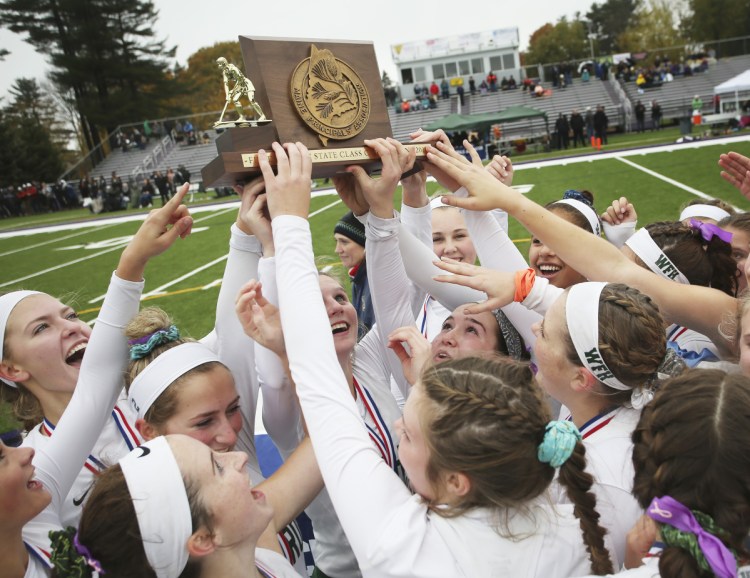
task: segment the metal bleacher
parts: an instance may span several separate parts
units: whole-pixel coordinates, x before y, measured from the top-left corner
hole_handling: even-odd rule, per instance
[[[745,71],[750,69],[750,55],[743,55],[719,60],[709,66],[705,72],[696,72],[691,76],[676,76],[672,82],[663,83],[659,86],[647,88],[640,93],[635,81],[621,83],[627,97],[634,105],[640,99],[650,115],[651,101],[656,100],[661,104],[664,119],[671,119],[689,116],[692,109],[691,103],[695,95],[700,96],[703,103],[703,114],[713,112],[713,88],[719,84]]]
[[[529,92],[518,88],[513,90],[490,92],[483,94],[466,95],[464,105],[460,111],[464,114],[477,114],[501,111],[511,106],[521,105],[541,110],[547,113],[551,131],[559,112],[568,116],[575,109],[583,113],[588,106],[594,108],[599,104],[603,105],[610,118],[610,125],[618,124],[620,105],[607,89],[606,83],[593,79],[587,82],[576,79],[573,83],[560,90],[544,84],[545,89],[551,88],[551,94],[540,97],[532,97]],[[437,110],[417,111],[399,114],[389,111],[394,138],[403,141],[408,141],[410,132],[450,113],[449,101],[442,99]],[[546,131],[544,120],[537,118],[503,124],[503,134],[521,137],[539,135]]]

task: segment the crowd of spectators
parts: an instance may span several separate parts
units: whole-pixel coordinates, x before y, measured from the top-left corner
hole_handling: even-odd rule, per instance
[[[155,197],[159,197],[162,205],[169,200],[179,186],[190,179],[190,171],[182,164],[175,170],[169,167],[165,172],[155,171],[140,184],[132,175],[124,179],[113,171],[109,179],[104,176],[92,178],[87,175],[83,177],[77,183],[60,179],[58,183],[28,182],[16,187],[8,187],[0,190],[0,217],[4,218],[48,213],[71,209],[87,208],[94,214],[123,210],[129,207],[149,207],[153,205]]]

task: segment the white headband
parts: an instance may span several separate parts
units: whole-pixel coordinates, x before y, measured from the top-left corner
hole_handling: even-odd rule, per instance
[[[450,208],[453,206],[451,205],[445,204],[443,201],[442,196],[440,196],[433,198],[430,202],[430,206],[431,210],[433,210],[437,208]]]
[[[143,419],[146,413],[160,395],[177,379],[193,368],[208,362],[220,362],[218,356],[210,349],[199,342],[187,342],[179,345],[168,350],[156,357],[133,381],[129,389],[129,402],[139,418]]]
[[[585,203],[582,202],[575,199],[562,199],[552,204],[566,204],[578,210],[586,219],[589,223],[593,232],[597,236],[601,236],[601,229],[599,217],[594,209]]]
[[[18,304],[22,300],[31,295],[40,294],[38,291],[24,290],[19,290],[8,293],[4,295],[0,296],[0,363],[4,358],[4,342],[7,322],[13,310]],[[8,379],[0,378],[5,383],[17,389],[17,384]]]
[[[598,332],[600,295],[607,283],[593,282],[585,282],[571,286],[568,293],[566,304],[566,320],[570,336],[579,358],[582,363],[598,380],[615,389],[623,390],[633,389],[619,381],[607,366],[599,348],[599,336]]]
[[[159,436],[136,448],[119,461],[136,514],[145,553],[148,561],[158,578],[177,578],[186,566],[189,556],[186,544],[192,533],[191,513],[183,479],[173,453],[165,436]]]
[[[680,214],[679,220],[682,221],[689,218],[709,218],[718,222],[725,218],[730,216],[730,213],[716,206],[701,204],[687,206]]]
[[[628,239],[625,244],[642,260],[651,271],[667,279],[675,281],[682,284],[690,284],[689,280],[685,276],[667,256],[651,237],[647,229],[644,227]]]

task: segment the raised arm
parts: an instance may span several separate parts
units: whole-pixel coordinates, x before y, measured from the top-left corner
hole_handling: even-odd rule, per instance
[[[55,430],[55,435],[35,454],[34,463],[37,477],[52,494],[52,511],[57,512],[100,434],[122,388],[122,378],[128,359],[128,348],[124,333],[125,326],[138,311],[140,297],[143,287],[143,272],[149,259],[165,251],[179,237],[186,237],[190,232],[193,223],[186,207],[180,204],[189,187],[186,183],[165,206],[149,215],[122,254],[117,269],[114,273],[100,313],[89,340],[74,393]]]
[[[313,257],[310,229],[305,217],[309,208],[310,162],[307,151],[302,145],[290,146],[289,161],[283,149],[274,144],[279,165],[278,176],[274,175],[264,154],[260,152],[260,161],[266,181],[273,224],[282,322],[290,366],[322,475],[337,514],[360,564],[367,568],[368,547],[372,546],[372,531],[380,526],[398,506],[410,499],[410,492],[385,462],[370,442],[335,352],[330,326],[324,307]]]
[[[445,197],[446,203],[474,210],[504,209],[544,243],[554,249],[561,259],[593,281],[621,282],[637,288],[653,298],[667,319],[693,329],[709,337],[722,351],[724,356],[734,356],[736,352],[735,344],[720,331],[719,327],[727,315],[736,315],[737,301],[718,290],[695,286],[681,285],[662,278],[630,261],[616,248],[602,238],[598,238],[556,216],[512,189],[503,185],[464,159],[459,159],[432,147],[427,158],[459,181],[469,192],[470,198]]]

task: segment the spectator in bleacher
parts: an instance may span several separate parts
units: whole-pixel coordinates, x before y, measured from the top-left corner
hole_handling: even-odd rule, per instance
[[[700,96],[699,95],[695,95],[693,99],[691,104],[693,112],[694,111],[702,111],[703,106],[703,102]]]
[[[490,91],[493,92],[497,91],[497,77],[492,70],[487,75],[486,79],[489,86]]]
[[[473,77],[470,77],[469,82],[470,95],[474,95],[476,92],[476,86],[475,81]]]
[[[572,70],[572,66],[569,64],[562,64],[561,71],[563,75],[564,79],[565,86],[569,86],[573,84]]]
[[[558,87],[558,83],[561,76],[559,67],[555,64],[552,68],[551,73],[553,88],[557,88]]]
[[[90,198],[91,196],[90,186],[88,176],[83,176],[79,181],[79,189],[80,193],[83,198]]]
[[[433,80],[429,88],[429,92],[432,98],[433,97],[438,98],[440,94],[440,89],[439,87],[434,80]]]
[[[645,116],[646,110],[645,106],[639,98],[634,108],[635,115],[636,121],[636,131],[640,133],[645,131]]]
[[[653,100],[651,104],[652,128],[652,130],[660,130],[661,127],[662,111],[661,107],[657,101]]]
[[[579,141],[582,147],[586,147],[586,142],[584,135],[585,122],[581,114],[575,109],[571,112],[570,125],[573,135],[573,147],[577,147]]]
[[[187,120],[183,123],[182,130],[187,136],[192,130],[193,132],[194,128],[190,120]]]
[[[462,84],[458,85],[458,86],[456,90],[459,97],[459,101],[461,106],[463,107],[464,105],[464,95],[465,93],[464,88]]]
[[[205,130],[202,134],[201,139],[202,144],[210,144],[211,141],[210,136]]]
[[[511,89],[512,90],[517,88],[517,84],[515,79],[513,75],[511,74],[509,77],[508,84],[509,82],[509,89]]]
[[[450,92],[448,80],[444,78],[441,83],[440,88],[441,86],[441,95],[443,99],[448,99],[450,96]]]
[[[197,144],[197,137],[195,132],[194,131],[190,131],[187,136],[187,144],[191,146]]]
[[[410,111],[419,111],[421,108],[421,101],[415,96],[409,103]]]
[[[503,77],[500,84],[501,91],[505,91],[509,89],[509,83],[507,77],[503,76]]]
[[[608,119],[603,105],[598,105],[597,110],[593,117],[595,136],[604,144],[608,144],[607,137]]]
[[[111,185],[113,193],[122,194],[123,190],[123,186],[122,179],[117,175],[116,171],[112,171],[111,176]]]
[[[437,107],[438,101],[438,97],[433,95],[431,95],[429,99],[429,104],[428,102],[429,109],[436,109]]]
[[[427,91],[424,91],[421,96],[420,98],[421,108],[422,110],[426,110],[430,108],[431,101]]]
[[[590,75],[589,71],[587,67],[586,67],[582,70],[581,77],[581,81],[584,82],[588,82],[590,79]]]
[[[483,80],[479,87],[480,91],[480,95],[486,95],[488,91],[489,88],[487,83],[486,80]]]
[[[423,88],[419,83],[415,83],[413,86],[414,95],[417,99],[421,100],[422,92],[423,92]]]

